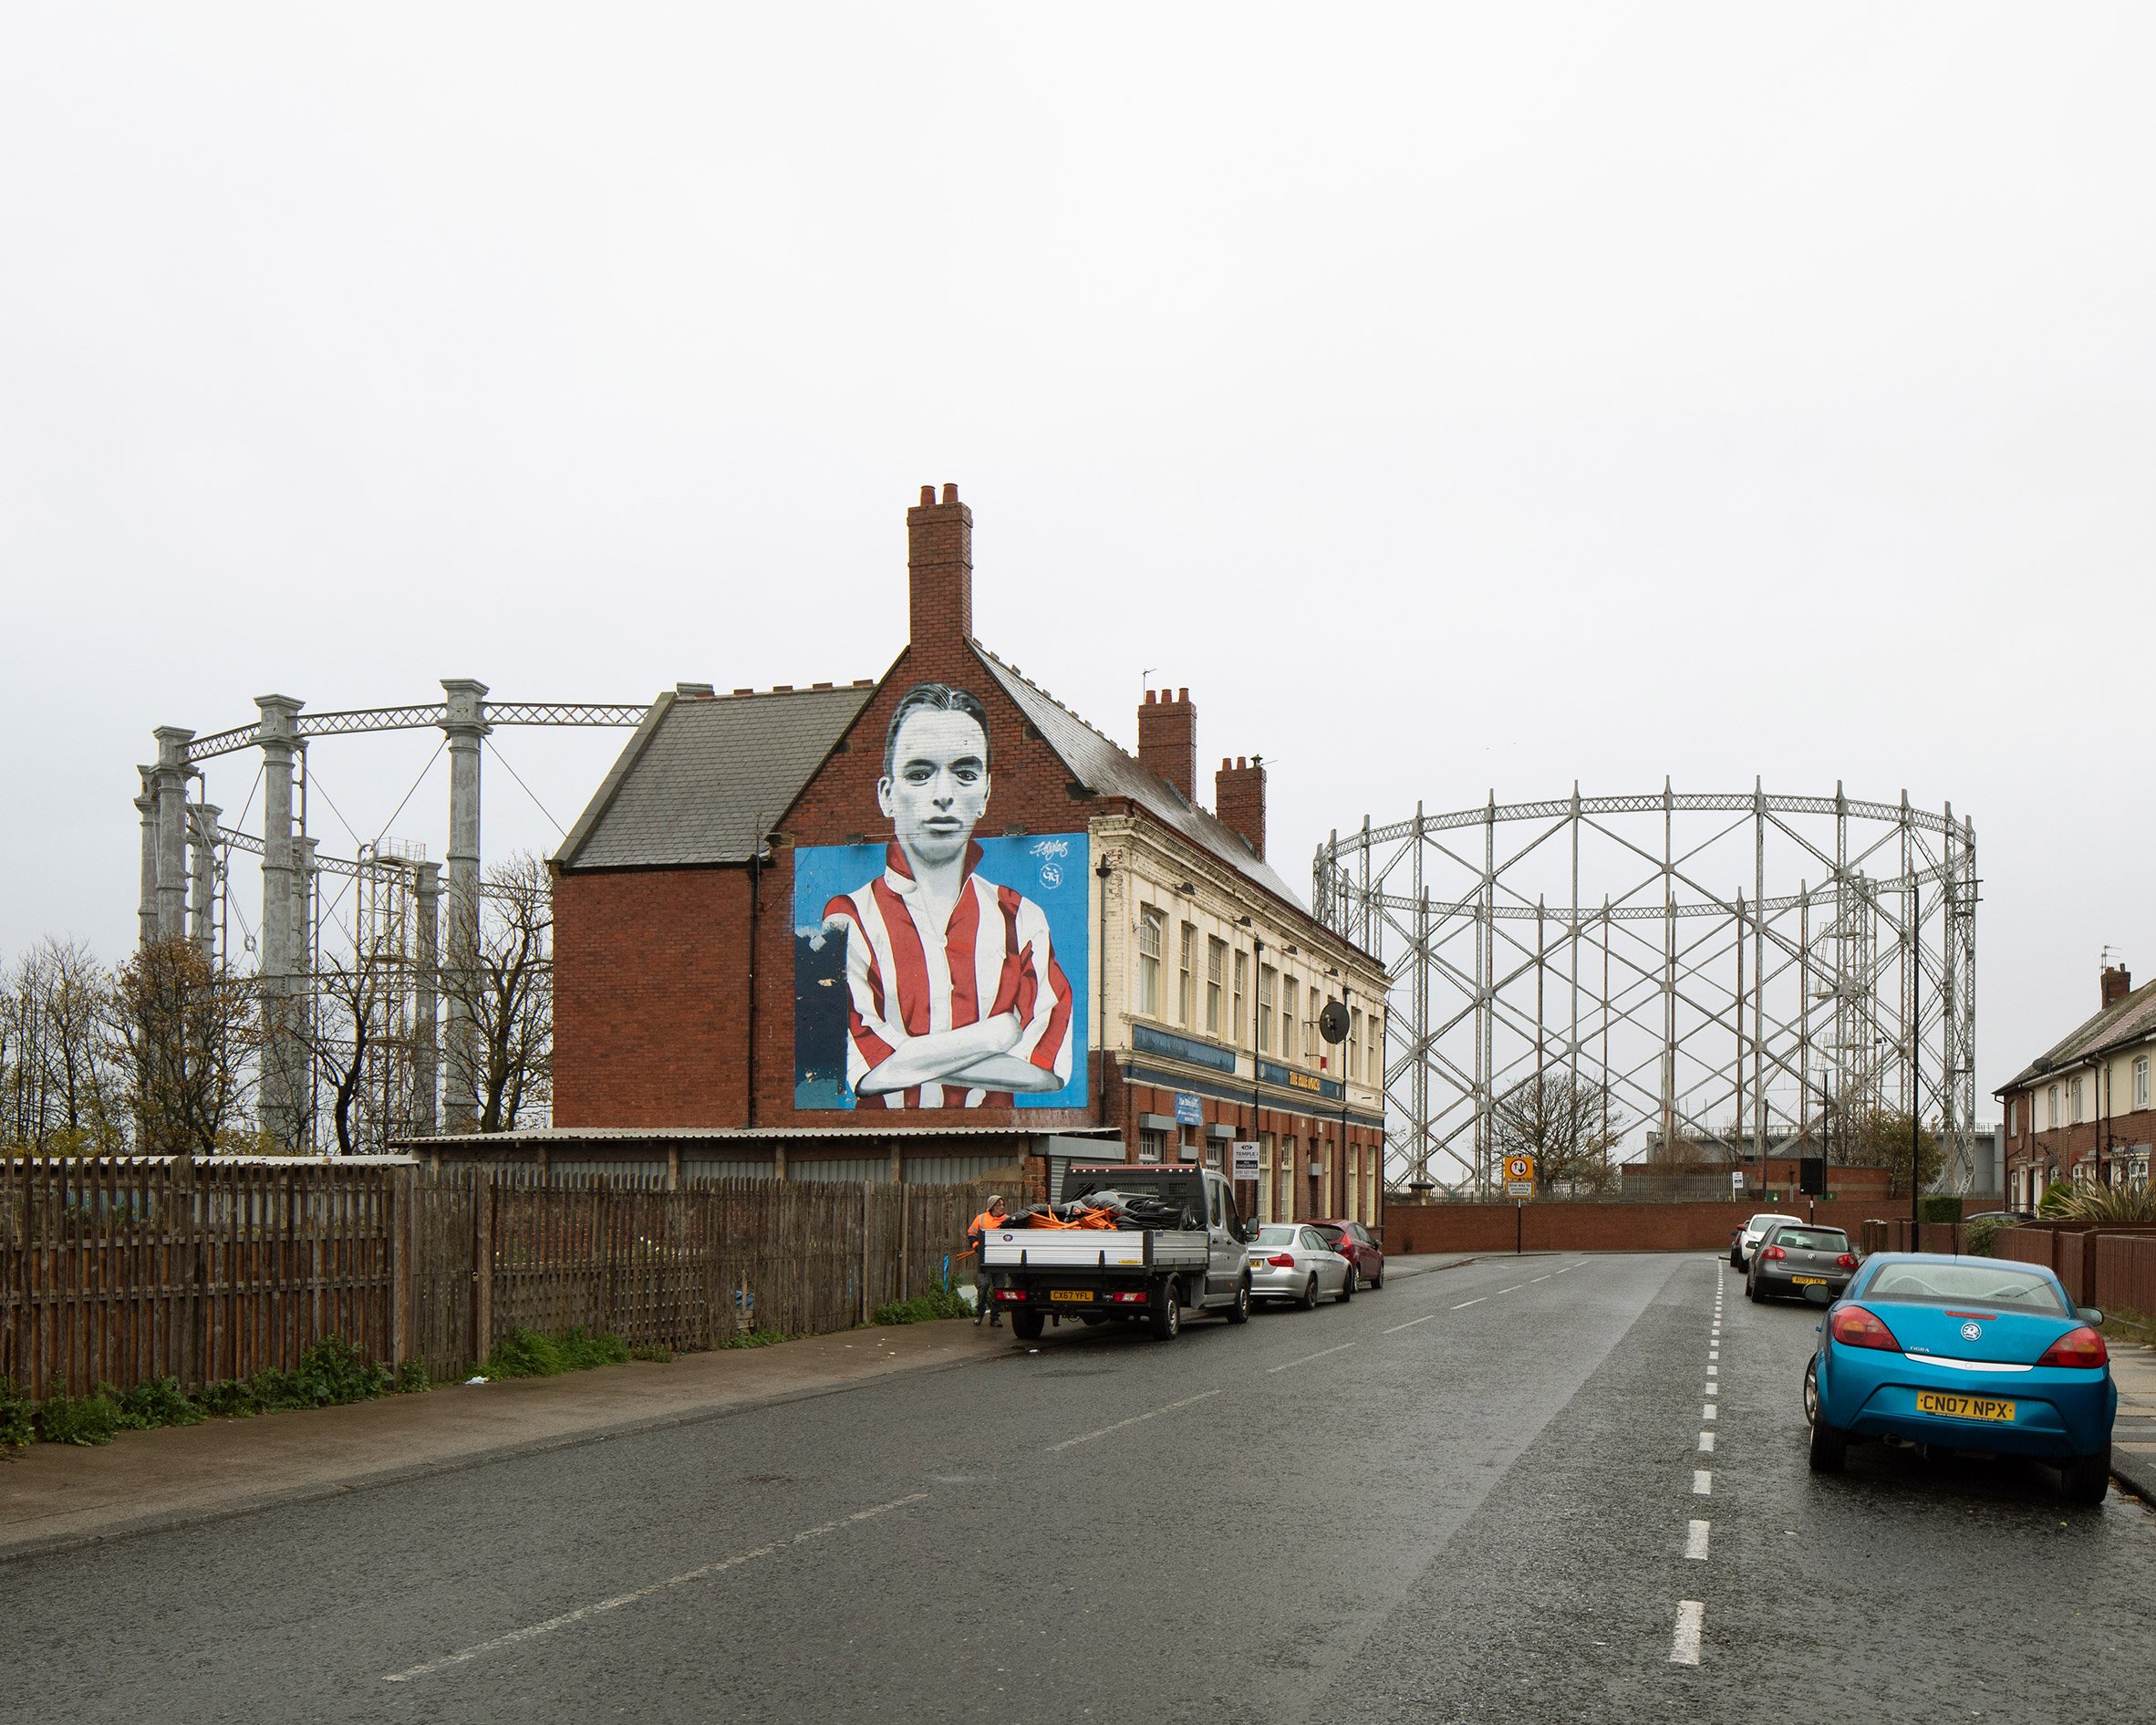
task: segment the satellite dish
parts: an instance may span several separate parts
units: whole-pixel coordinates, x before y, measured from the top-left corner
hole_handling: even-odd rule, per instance
[[[1321,1034],[1327,1043],[1336,1044],[1344,1041],[1348,1035],[1350,1024],[1349,1010],[1341,1000],[1329,1000],[1321,1012],[1319,1024]]]

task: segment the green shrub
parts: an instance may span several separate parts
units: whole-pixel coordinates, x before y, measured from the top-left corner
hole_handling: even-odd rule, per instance
[[[627,1361],[631,1355],[618,1336],[606,1332],[590,1333],[578,1326],[552,1337],[519,1326],[497,1345],[478,1371],[490,1379],[526,1377],[544,1377]]]
[[[183,1393],[176,1377],[167,1377],[144,1381],[117,1398],[121,1410],[120,1425],[126,1429],[150,1429],[163,1427],[188,1426],[199,1423],[205,1418],[203,1411]]]
[[[741,1332],[719,1343],[718,1346],[723,1348],[752,1348],[775,1345],[793,1339],[787,1333],[772,1330],[755,1329]]]
[[[2015,1225],[2011,1219],[1999,1217],[1985,1217],[1970,1222],[1964,1227],[1963,1251],[1967,1255],[1992,1256],[1994,1238],[2002,1229]]]
[[[424,1361],[417,1358],[405,1360],[398,1371],[394,1387],[396,1392],[404,1394],[423,1392],[430,1388],[431,1381]]]
[[[2036,1209],[2040,1217],[2058,1217],[2067,1213],[2066,1208],[2074,1198],[2075,1189],[2070,1181],[2054,1180],[2047,1188]]]
[[[35,1403],[16,1389],[11,1378],[0,1377],[0,1454],[7,1454],[36,1440]]]
[[[629,1349],[629,1357],[635,1360],[650,1363],[670,1363],[675,1356],[673,1348],[659,1345],[639,1345]]]
[[[102,1394],[78,1398],[57,1395],[39,1402],[36,1419],[39,1437],[46,1442],[88,1446],[107,1444],[121,1427],[123,1415],[119,1402]]]
[[[193,1401],[207,1415],[244,1418],[264,1411],[263,1406],[247,1383],[238,1379],[213,1380],[194,1394]]]
[[[1945,1194],[1920,1195],[1917,1203],[1917,1212],[1920,1221],[1933,1223],[1958,1223],[1962,1219],[1964,1201],[1960,1196]]]
[[[891,1303],[876,1309],[872,1315],[871,1323],[877,1325],[899,1325],[969,1316],[972,1309],[949,1287],[941,1287],[907,1300]]]

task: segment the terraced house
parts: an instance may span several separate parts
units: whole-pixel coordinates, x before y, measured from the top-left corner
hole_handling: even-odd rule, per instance
[[[2013,1206],[2032,1210],[2051,1180],[2140,1186],[2149,1179],[2151,1143],[2156,1141],[2156,1107],[2151,1107],[2151,1067],[2156,1059],[2156,982],[2134,990],[2127,969],[2111,965],[2101,972],[2101,1009],[1995,1092],[2005,1109],[2006,1192]]]

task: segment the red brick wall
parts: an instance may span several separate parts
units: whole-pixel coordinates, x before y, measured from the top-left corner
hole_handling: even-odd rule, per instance
[[[1147,769],[1179,790],[1187,801],[1197,803],[1196,769],[1196,713],[1187,688],[1175,691],[1147,690],[1138,712],[1138,759]]]
[[[1215,812],[1222,822],[1249,840],[1260,859],[1265,856],[1267,817],[1265,769],[1262,764],[1237,756],[1232,763],[1225,757],[1216,776]]]
[[[555,881],[555,1122],[563,1127],[738,1126],[744,1123],[746,1104],[748,870],[736,868],[565,875]],[[790,944],[780,952],[791,969]]]
[[[1392,1252],[1512,1252],[1518,1227],[1521,1248],[1529,1251],[1726,1251],[1731,1231],[1759,1211],[1757,1203],[1573,1203],[1532,1200],[1519,1211],[1513,1203],[1392,1206],[1385,1211],[1385,1250]],[[1867,1200],[1835,1200],[1789,1206],[1826,1225],[1842,1228],[1854,1239],[1861,1223],[1879,1207]]]

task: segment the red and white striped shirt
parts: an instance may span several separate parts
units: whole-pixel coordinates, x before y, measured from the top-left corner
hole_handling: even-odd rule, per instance
[[[859,1096],[860,1084],[909,1038],[979,1023],[984,1018],[1015,1011],[1022,1031],[1010,1055],[1056,1076],[1058,1088],[1068,1083],[1072,1065],[1073,991],[1053,955],[1046,914],[1036,903],[975,873],[982,853],[978,844],[969,845],[963,887],[943,930],[925,930],[916,917],[918,889],[901,848],[892,844],[883,876],[854,892],[833,898],[824,909],[825,920],[841,917],[847,924],[846,970],[850,994],[848,1078],[862,1106],[912,1108],[1012,1107],[1014,1093],[934,1082],[874,1096]]]

